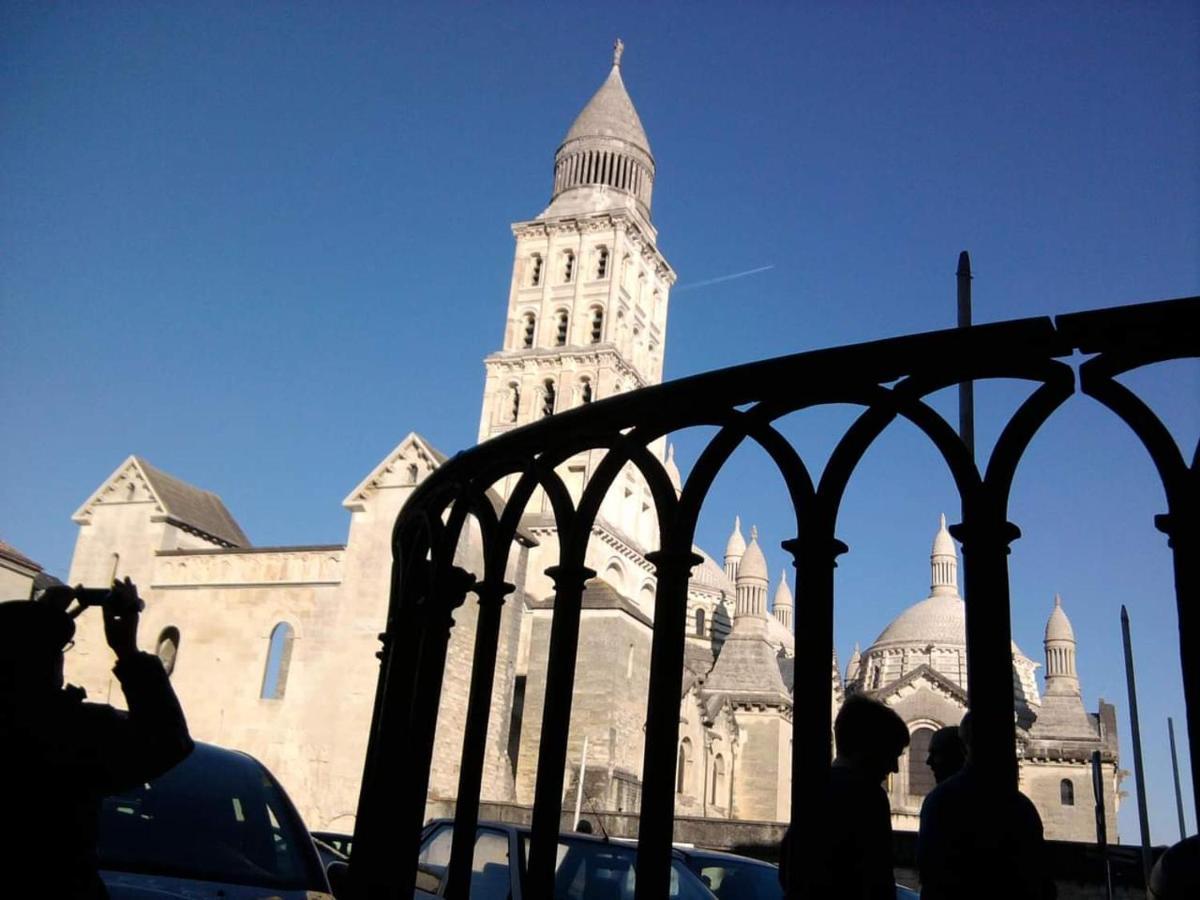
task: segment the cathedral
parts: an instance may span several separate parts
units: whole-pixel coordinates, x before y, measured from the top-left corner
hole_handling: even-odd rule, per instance
[[[343,545],[255,547],[220,498],[130,455],[72,517],[80,527],[68,581],[100,586],[115,576],[134,578],[147,600],[141,640],[152,642],[172,677],[196,738],[249,751],[277,773],[312,828],[352,831],[378,669],[375,656],[390,594],[392,525],[409,495],[447,457],[412,431],[343,499],[350,521]],[[561,411],[661,381],[670,290],[677,276],[660,249],[651,214],[656,167],[649,141],[622,79],[620,41],[606,79],[575,119],[555,155],[550,203],[537,217],[513,224],[515,251],[501,348],[486,358],[479,441]],[[794,629],[804,627],[785,575],[772,584],[757,531],[735,523],[720,564],[702,550],[690,581],[676,789],[677,814],[766,822],[789,819]],[[606,496],[587,550],[587,565],[597,573],[584,592],[568,753],[567,803],[580,791],[590,809],[638,812],[655,592],[654,568],[645,556],[659,545],[649,488],[632,466]],[[847,694],[864,693],[891,705],[908,723],[913,743],[888,787],[896,827],[914,829],[922,798],[933,785],[924,754],[934,729],[959,722],[966,707],[965,605],[958,592],[957,550],[942,521],[932,544],[930,596],[903,611],[843,672],[831,659],[834,712]],[[1039,691],[1036,664],[1013,645],[1013,682],[1022,788],[1037,804],[1050,837],[1095,840],[1090,758],[1100,751],[1107,819],[1114,824],[1119,786],[1115,711],[1102,701],[1096,714],[1082,706],[1072,627],[1057,597],[1046,627],[1044,689]],[[483,799],[529,805],[534,789],[555,586],[546,571],[557,563],[558,541],[548,499],[534,496],[522,521],[507,579],[518,587],[504,605],[485,761]],[[456,795],[477,610],[470,600],[454,613],[428,798],[432,811]],[[98,617],[83,617],[68,674],[97,700],[119,700]],[[558,472],[576,501],[603,454],[589,451],[567,461]],[[479,540],[466,530],[458,564],[481,572]],[[682,480],[668,443],[653,444],[678,491]],[[498,502],[513,487],[497,483]]]

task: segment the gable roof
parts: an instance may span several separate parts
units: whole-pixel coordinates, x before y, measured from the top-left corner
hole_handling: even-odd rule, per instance
[[[31,574],[41,572],[43,567],[8,543],[0,539],[0,557],[24,569],[30,570]]]
[[[927,664],[923,663],[901,678],[877,690],[862,692],[868,696],[881,701],[897,693],[902,689],[920,680],[928,681],[931,685],[944,691],[966,706],[967,702],[966,692],[956,683]]]
[[[249,547],[251,542],[217,494],[197,487],[156,468],[140,457],[131,454],[77,511],[72,518],[82,524],[88,523],[92,507],[102,502],[105,495],[111,492],[116,481],[125,475],[132,474],[143,482],[158,510],[171,523],[229,547]]]

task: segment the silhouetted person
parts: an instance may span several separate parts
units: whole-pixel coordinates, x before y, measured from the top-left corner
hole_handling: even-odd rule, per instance
[[[837,753],[830,770],[828,788],[824,802],[794,814],[815,817],[806,837],[805,866],[793,873],[787,863],[789,842],[795,837],[789,828],[781,848],[780,879],[789,898],[815,898],[836,897],[848,900],[895,900],[890,805],[882,783],[890,773],[898,772],[898,759],[909,742],[909,732],[902,719],[886,705],[858,694],[847,699],[835,720],[834,729]]]
[[[946,726],[935,732],[930,741],[926,763],[932,771],[937,784],[940,784],[963,768],[966,760],[966,751],[957,726]]]
[[[1150,897],[1159,900],[1193,900],[1200,895],[1200,835],[1194,835],[1175,844],[1166,850],[1158,859],[1150,874],[1149,891]]]
[[[917,853],[923,900],[1002,896],[1047,900],[1056,896],[1056,889],[1049,875],[1042,822],[1033,802],[1014,788],[987,784],[973,765],[969,712],[958,728],[968,755],[961,771],[937,785],[926,798],[921,809]]]
[[[590,835],[594,833],[592,824],[587,819],[580,819],[576,826],[575,830],[577,833]]]
[[[105,636],[117,659],[114,669],[130,710],[126,713],[104,704],[84,703],[84,690],[63,684],[64,653],[73,646],[74,620],[65,610],[77,593],[69,587],[49,588],[40,600],[0,603],[0,768],[3,780],[0,844],[7,862],[2,893],[16,897],[101,898],[108,896],[97,873],[96,844],[100,799],[157,777],[185,758],[193,747],[182,712],[159,659],[136,649],[139,601],[135,587],[128,579],[115,583],[103,602]]]

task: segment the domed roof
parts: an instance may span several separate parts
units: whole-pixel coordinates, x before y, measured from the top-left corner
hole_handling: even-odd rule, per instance
[[[614,57],[614,64],[607,78],[577,117],[565,137],[564,144],[577,139],[596,137],[614,138],[628,142],[650,154],[650,145],[636,110],[620,76],[619,50]]]
[[[781,573],[780,581],[776,590],[773,601],[773,605],[777,608],[781,606],[794,606],[794,602],[792,593],[787,582],[787,572],[785,568]]]
[[[956,596],[934,595],[908,608],[889,624],[874,642],[874,646],[889,643],[911,643],[965,646],[965,603]]]
[[[733,531],[728,539],[725,551],[725,557],[741,557],[744,553],[746,549],[746,545],[745,540],[740,530],[740,516],[735,516],[735,523]]]
[[[1045,641],[1075,641],[1073,630],[1069,620],[1061,606],[1061,597],[1056,593],[1054,600],[1054,607],[1046,624],[1045,635]]]
[[[758,579],[765,582],[769,580],[766,561],[757,541],[757,528],[751,528],[751,540],[745,551],[738,569],[738,581],[748,578]]]

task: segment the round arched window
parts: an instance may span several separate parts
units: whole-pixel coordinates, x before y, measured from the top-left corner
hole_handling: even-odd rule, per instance
[[[155,652],[161,662],[168,677],[172,674],[176,665],[180,640],[180,632],[175,626],[168,626],[162,630],[156,643]]]

